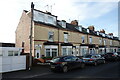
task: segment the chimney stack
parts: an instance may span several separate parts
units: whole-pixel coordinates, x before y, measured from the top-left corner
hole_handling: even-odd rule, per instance
[[[94,26],[89,26],[88,29],[94,31],[95,30]]]
[[[46,11],[46,14],[52,15],[51,12]]]
[[[113,36],[113,33],[109,33],[110,36]]]
[[[103,29],[99,31],[101,32],[99,33],[104,33],[105,35],[105,30]]]
[[[73,20],[72,22],[71,20],[71,24],[77,26],[78,26],[78,21],[77,20]]]

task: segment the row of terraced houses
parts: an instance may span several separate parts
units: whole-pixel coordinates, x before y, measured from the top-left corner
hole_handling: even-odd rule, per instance
[[[32,56],[35,58],[41,58],[42,54],[43,55],[47,57],[51,57],[65,55],[70,55],[81,56],[87,54],[92,54],[94,53],[99,54],[103,54],[107,52],[115,52],[120,51],[120,41],[118,37],[113,36],[113,33],[110,33],[106,34],[105,30],[95,31],[95,27],[93,26],[89,26],[88,28],[84,28],[81,24],[80,26],[77,20],[74,20],[69,23],[64,20],[59,20],[58,21],[57,16],[53,15],[49,12],[45,12],[38,10],[34,9],[33,12],[34,13],[33,18],[33,25],[32,47]],[[30,53],[30,37],[29,39],[30,34],[31,16],[31,12],[29,11],[24,10],[21,17],[18,25],[16,31],[16,47],[21,47],[24,49],[24,53]]]

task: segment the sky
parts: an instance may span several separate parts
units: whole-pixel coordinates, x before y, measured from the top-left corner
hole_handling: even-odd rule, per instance
[[[95,26],[95,30],[98,31],[102,29],[104,29],[108,35],[108,33],[112,33],[115,35],[113,36],[118,36],[118,1],[120,0],[1,0],[0,5],[0,11],[1,9],[0,17],[0,42],[9,43],[15,43],[15,32],[21,16],[24,9],[29,11],[31,7],[31,2],[33,2],[35,6],[35,10],[36,9],[43,11],[48,11],[52,13],[54,15],[56,15],[58,20],[65,20],[69,23],[73,20],[78,20],[79,24],[86,28],[91,25],[93,25]]]

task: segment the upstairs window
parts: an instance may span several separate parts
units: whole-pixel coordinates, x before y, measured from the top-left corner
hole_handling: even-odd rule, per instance
[[[110,40],[110,45],[112,45],[112,40]]]
[[[106,45],[106,40],[104,40],[104,45]]]
[[[85,43],[85,37],[83,36],[80,38],[82,39],[82,43]]]
[[[75,28],[78,29],[80,31],[82,31],[82,27],[80,26]]]
[[[62,26],[64,28],[66,28],[66,22],[65,21],[61,21],[57,23]]]
[[[56,21],[57,23],[56,19],[57,21],[57,17],[49,14],[38,11],[34,10],[34,16],[33,17],[34,21],[37,21],[49,24],[55,25],[56,27]]]
[[[54,32],[48,32],[48,41],[52,41],[53,43],[54,39]]]
[[[67,43],[68,43],[68,33],[65,33],[64,31],[64,42]]]
[[[97,35],[99,35],[99,32],[97,30]]]
[[[89,37],[89,43],[92,44],[92,37]]]
[[[87,29],[87,33],[89,33],[89,29]]]
[[[47,23],[51,23],[50,24],[54,23],[53,18],[54,17],[48,16]]]
[[[101,45],[102,43],[102,39],[100,37],[99,42]]]

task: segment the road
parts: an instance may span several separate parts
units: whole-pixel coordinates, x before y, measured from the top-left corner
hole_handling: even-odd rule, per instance
[[[120,61],[118,62],[107,62],[106,64],[96,65],[98,66],[93,66],[89,65],[87,66],[83,69],[76,69],[69,71],[66,73],[55,73],[51,71],[50,71],[49,67],[43,68],[43,72],[41,73],[39,72],[42,71],[42,67],[41,70],[39,68],[39,67],[32,71],[33,72],[22,71],[18,73],[18,72],[7,73],[3,75],[3,78],[7,77],[10,78],[21,78],[25,80],[27,80],[27,78],[31,79],[35,79],[36,77],[36,79],[43,78],[120,78]],[[15,75],[16,73],[16,77]],[[22,74],[24,75],[21,75]],[[21,76],[18,76],[19,75]]]
[[[48,74],[34,77],[35,78],[120,78],[120,62],[107,62],[109,63],[99,65],[97,66],[90,66],[90,65],[85,67],[84,69],[77,69],[70,71],[66,73],[54,73],[52,72]]]

